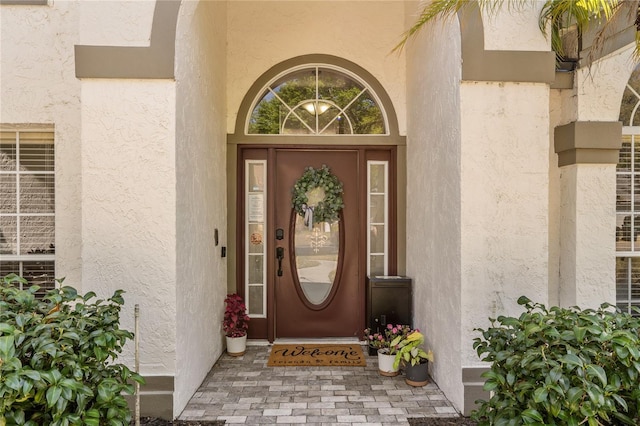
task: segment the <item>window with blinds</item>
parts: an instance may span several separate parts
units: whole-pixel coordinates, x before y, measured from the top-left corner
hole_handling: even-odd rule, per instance
[[[636,68],[630,78],[623,94],[620,111],[619,120],[623,122],[622,142],[616,172],[617,185],[616,198],[616,303],[619,308],[635,315],[639,315],[634,308],[640,309],[640,125],[640,116],[638,112],[640,105],[640,68]]]
[[[38,128],[28,125],[26,129],[0,127],[0,277],[14,273],[27,279],[30,285],[41,286],[40,295],[55,287],[55,171],[54,134],[52,129]]]

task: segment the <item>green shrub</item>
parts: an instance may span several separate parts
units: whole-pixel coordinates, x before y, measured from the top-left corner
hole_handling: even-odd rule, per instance
[[[493,392],[489,401],[477,401],[479,407],[471,416],[482,425],[520,425],[524,424],[565,425],[640,425],[640,318],[634,317],[606,304],[597,310],[553,307],[547,310],[544,305],[532,302],[524,296],[517,301],[527,309],[519,318],[500,316],[486,331],[481,329],[482,337],[474,339],[474,348],[483,360],[492,363],[490,370],[482,375],[486,380],[484,389]]]
[[[128,425],[131,415],[122,393],[133,394],[133,386],[128,381],[133,380],[142,383],[142,377],[115,361],[127,340],[133,337],[132,333],[119,328],[119,313],[124,302],[121,289],[107,300],[89,301],[96,295],[92,292],[80,297],[72,287],[64,287],[51,291],[40,301],[34,296],[37,286],[24,290],[18,290],[14,284],[27,281],[13,274],[3,278],[0,284],[0,425]]]

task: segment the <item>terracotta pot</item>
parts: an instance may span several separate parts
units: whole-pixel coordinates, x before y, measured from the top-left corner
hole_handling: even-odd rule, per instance
[[[424,361],[426,362],[413,366],[409,363],[404,365],[403,369],[405,373],[405,382],[411,386],[417,387],[424,386],[428,383],[428,361]]]
[[[227,349],[227,353],[232,356],[240,356],[245,354],[246,350],[246,345],[247,335],[240,337],[230,337],[226,336]]]
[[[385,376],[391,377],[399,375],[399,368],[394,368],[393,364],[395,360],[395,355],[390,355],[388,349],[379,349],[377,353],[378,359],[378,370],[380,375]]]

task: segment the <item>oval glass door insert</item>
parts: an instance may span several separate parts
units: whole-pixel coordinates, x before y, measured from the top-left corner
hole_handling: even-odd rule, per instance
[[[298,283],[307,300],[314,305],[320,305],[326,300],[335,284],[339,257],[340,227],[340,221],[315,223],[311,227],[304,225],[304,218],[296,214],[295,233],[295,254]]]

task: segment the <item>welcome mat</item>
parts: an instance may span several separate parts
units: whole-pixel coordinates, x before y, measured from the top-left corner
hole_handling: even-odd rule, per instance
[[[275,344],[272,347],[267,366],[280,366],[366,366],[366,361],[360,344]]]

